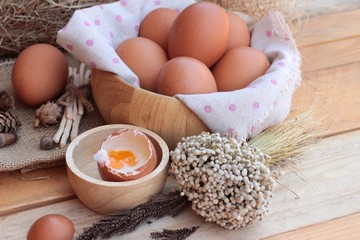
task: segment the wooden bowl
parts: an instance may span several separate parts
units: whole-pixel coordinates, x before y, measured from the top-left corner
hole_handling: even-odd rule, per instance
[[[112,73],[96,69],[92,69],[92,92],[97,106],[102,116],[106,122],[110,124],[117,123],[124,123],[131,124],[145,128],[155,132],[165,140],[171,150],[174,148],[181,138],[201,133],[203,131],[209,131],[205,124],[189,109],[179,100],[175,97],[171,97],[158,94],[139,88],[135,87],[123,80],[118,76]]]
[[[66,160],[68,177],[71,185],[78,198],[89,208],[101,214],[107,214],[124,209],[130,209],[149,200],[151,196],[161,191],[166,181],[167,177],[169,162],[169,150],[165,141],[156,134],[146,129],[130,125],[118,124],[106,125],[91,129],[81,134],[71,142],[66,151]],[[93,155],[99,150],[102,143],[110,134],[123,128],[138,129],[149,137],[155,147],[158,159],[158,166],[150,174],[138,179],[125,182],[110,182],[102,180],[98,171],[97,162],[93,159]]]

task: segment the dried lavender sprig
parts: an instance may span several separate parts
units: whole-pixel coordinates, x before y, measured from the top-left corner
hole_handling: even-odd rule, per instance
[[[150,236],[152,239],[159,240],[181,240],[185,239],[195,232],[199,227],[197,225],[196,227],[186,228],[177,229],[173,230],[169,229],[163,229],[163,231],[161,232],[151,232]]]
[[[75,239],[80,240],[92,240],[98,237],[109,238],[115,235],[122,235],[130,232],[136,229],[137,226],[149,218],[160,218],[169,215],[175,215],[190,203],[186,196],[181,196],[179,191],[174,191],[172,192],[158,194],[152,197],[149,201],[138,206],[130,210],[120,210],[98,221],[88,228],[84,229],[84,232]]]

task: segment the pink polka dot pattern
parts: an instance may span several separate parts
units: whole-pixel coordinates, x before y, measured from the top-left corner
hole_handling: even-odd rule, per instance
[[[293,47],[294,42],[290,31],[282,28],[274,28],[273,16],[267,21],[262,20],[252,27],[252,45],[271,57],[271,67],[265,75],[250,84],[244,89],[227,94],[217,93],[212,96],[178,96],[184,104],[196,113],[200,119],[206,122],[211,132],[218,132],[222,134],[238,134],[239,139],[254,136],[260,132],[271,123],[277,123],[287,113],[292,92],[298,82],[295,70],[290,76],[287,68],[295,66],[292,62],[295,58],[298,65],[301,60]],[[99,4],[93,8],[89,8],[83,13],[79,11],[71,21],[67,31],[60,32],[59,40],[66,51],[85,63],[93,69],[105,69],[118,74],[123,73],[125,65],[115,51],[120,41],[126,37],[133,37],[138,33],[140,24],[139,19],[147,12],[155,8],[168,7],[179,13],[190,4],[191,0],[178,1],[164,0],[149,0],[145,1],[127,0],[118,0],[110,4]],[[134,75],[129,81],[137,86],[142,85]],[[275,16],[275,21],[283,20]],[[292,81],[288,84],[287,79]]]
[[[119,58],[113,58],[112,61],[113,63],[118,64],[119,64],[120,61]]]
[[[134,28],[135,32],[139,32],[139,25],[135,25]]]
[[[229,134],[233,134],[235,132],[234,128],[228,128],[227,133]]]
[[[284,65],[286,64],[282,61],[279,61],[277,64],[282,67],[286,66]]]
[[[271,84],[276,85],[278,84],[276,79],[271,79],[270,83],[271,81]]]
[[[93,46],[94,43],[93,40],[89,39],[87,40],[86,41],[86,45],[90,47]]]
[[[236,105],[234,104],[230,104],[228,107],[229,111],[233,112],[236,111]]]
[[[116,15],[115,18],[115,20],[119,22],[122,21],[122,17],[120,15]]]
[[[128,2],[125,0],[121,0],[120,3],[121,5],[125,7],[126,5],[127,7]]]
[[[254,125],[250,127],[252,128],[250,130],[252,135],[253,134],[256,132],[257,129]]]
[[[92,61],[91,60],[90,65],[92,68],[96,68],[97,66],[98,65],[94,62]]]
[[[204,111],[207,113],[211,113],[212,111],[212,107],[210,105],[206,105],[205,107],[204,105]]]
[[[72,51],[74,48],[72,44],[67,44],[66,47],[68,50]]]

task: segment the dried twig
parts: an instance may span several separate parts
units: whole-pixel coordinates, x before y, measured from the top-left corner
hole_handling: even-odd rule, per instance
[[[195,232],[199,227],[192,227],[190,228],[184,228],[172,230],[168,229],[163,229],[163,231],[161,232],[151,232],[150,238],[157,240],[181,240],[185,239]]]
[[[130,210],[119,211],[97,222],[90,227],[84,230],[83,234],[77,237],[77,240],[86,240],[95,239],[98,237],[109,238],[115,235],[121,235],[132,231],[140,224],[150,218],[160,218],[167,215],[174,216],[180,212],[183,208],[189,204],[187,197],[181,196],[178,191],[167,193],[163,193],[153,196],[150,201],[140,205]]]
[[[0,0],[0,55],[14,54],[18,54],[25,48],[36,43],[48,43],[60,47],[56,42],[56,38],[58,30],[65,26],[75,10],[100,4],[114,2],[117,0],[46,0],[30,0],[26,1],[20,0]],[[300,17],[303,13],[299,12],[298,1],[292,0],[262,0],[258,1],[246,0],[205,0],[217,3],[223,7],[230,10],[243,12],[253,18],[258,20],[270,10],[278,10],[284,15],[288,22],[297,27],[301,24]]]
[[[66,25],[75,10],[82,8],[89,7],[103,3],[113,2],[116,0],[46,0],[29,0],[25,1],[21,0],[0,0],[0,55],[12,55],[20,53],[25,48],[36,43],[48,43],[58,47],[60,47],[56,42],[57,31]]]

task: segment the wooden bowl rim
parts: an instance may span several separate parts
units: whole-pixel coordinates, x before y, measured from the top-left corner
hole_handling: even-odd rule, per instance
[[[94,68],[93,70],[92,68],[92,72],[94,72],[97,74],[92,74],[91,77],[92,79],[102,75],[104,74],[108,74],[110,78],[114,78],[119,81],[120,84],[125,85],[130,88],[134,91],[141,93],[139,94],[153,95],[159,98],[163,98],[168,100],[171,101],[175,101],[179,102],[183,105],[186,106],[185,104],[174,95],[175,96],[170,96],[162,94],[155,92],[153,92],[130,83],[116,74],[112,72],[104,70]],[[108,79],[106,78],[101,78],[101,81],[105,81],[102,79]],[[180,95],[182,94],[177,94]]]
[[[118,187],[127,187],[141,184],[150,180],[165,170],[169,161],[169,149],[166,143],[160,136],[153,132],[147,129],[133,125],[127,124],[109,124],[101,126],[85,131],[74,139],[69,145],[66,151],[66,163],[68,168],[78,177],[90,183],[102,186],[111,187],[117,186]],[[119,130],[124,128],[137,129],[151,137],[158,143],[160,148],[162,152],[162,157],[158,165],[152,172],[141,178],[129,181],[119,182],[103,181],[105,180],[96,179],[83,173],[76,165],[72,156],[74,149],[79,145],[81,140],[96,132],[108,129],[114,129],[114,131]]]

